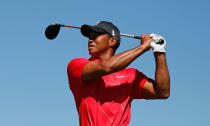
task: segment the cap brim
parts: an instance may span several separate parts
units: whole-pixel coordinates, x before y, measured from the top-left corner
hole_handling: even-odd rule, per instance
[[[96,26],[92,26],[88,25],[84,24],[86,25],[82,25],[81,30],[81,34],[86,37],[90,37],[89,36],[91,32],[101,33],[105,33],[107,32],[102,29]]]

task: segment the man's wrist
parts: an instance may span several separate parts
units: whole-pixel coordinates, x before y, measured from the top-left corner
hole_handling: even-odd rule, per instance
[[[165,53],[165,52],[152,52],[156,55],[166,54]]]
[[[138,48],[142,50],[144,52],[148,51],[148,50],[151,48],[144,45],[139,45]]]
[[[154,52],[154,56],[158,56],[165,55],[165,52]]]

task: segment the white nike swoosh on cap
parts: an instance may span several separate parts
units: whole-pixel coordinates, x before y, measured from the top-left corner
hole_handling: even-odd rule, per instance
[[[112,36],[115,36],[115,33],[113,29],[112,32]]]

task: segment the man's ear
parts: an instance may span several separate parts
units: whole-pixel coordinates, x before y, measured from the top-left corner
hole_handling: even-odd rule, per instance
[[[115,37],[111,37],[109,42],[109,46],[112,47],[114,47],[117,43],[117,38]]]

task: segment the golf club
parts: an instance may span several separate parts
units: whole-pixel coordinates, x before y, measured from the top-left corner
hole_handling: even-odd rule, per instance
[[[72,26],[65,25],[61,24],[52,24],[48,26],[45,31],[45,36],[49,39],[51,40],[56,38],[59,32],[61,27],[67,27],[71,28],[80,29],[80,27]],[[142,39],[141,38],[140,36],[132,35],[121,33],[119,34],[122,36],[138,39]],[[157,43],[162,44],[163,44],[163,41],[165,40],[161,40]]]

